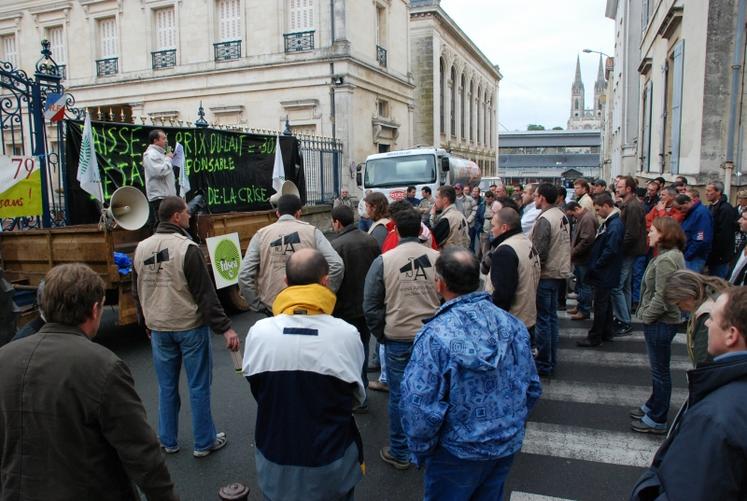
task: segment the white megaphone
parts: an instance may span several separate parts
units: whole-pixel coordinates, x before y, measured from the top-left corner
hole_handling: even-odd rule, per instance
[[[148,202],[144,194],[139,190],[131,186],[124,186],[117,189],[112,195],[109,206],[105,211],[105,217],[114,221],[119,226],[126,230],[136,230],[141,228],[147,222],[149,215],[149,207]]]
[[[281,186],[280,191],[271,196],[269,200],[273,208],[277,207],[278,202],[279,198],[283,195],[294,195],[300,198],[300,194],[298,189],[296,185],[292,181],[286,180]]]

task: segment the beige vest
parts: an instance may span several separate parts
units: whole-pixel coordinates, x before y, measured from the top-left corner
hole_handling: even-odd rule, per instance
[[[564,279],[570,277],[571,273],[571,259],[570,226],[562,210],[557,207],[551,207],[540,214],[538,220],[544,218],[550,223],[551,229],[551,238],[549,255],[541,271],[541,278],[554,279]]]
[[[541,272],[541,266],[539,257],[531,242],[522,232],[509,238],[497,246],[510,246],[515,252],[518,258],[518,285],[509,312],[521,320],[529,329],[536,324],[536,294]]]
[[[137,275],[137,292],[147,327],[152,330],[161,331],[183,331],[197,328],[204,323],[184,275],[184,260],[188,247],[197,244],[184,235],[177,233],[157,233],[138,244],[134,258],[134,264]]]
[[[368,231],[368,234],[372,234],[373,230],[378,226],[383,225],[386,229],[386,225],[389,223],[390,219],[388,218],[381,218],[374,222],[371,226]]]
[[[435,262],[439,255],[438,251],[428,248],[417,242],[405,242],[382,255],[385,292],[386,314],[384,333],[386,338],[399,341],[412,341],[422,326],[422,321],[433,316],[440,305],[434,282]]]
[[[450,232],[442,247],[443,248],[450,246],[459,246],[467,248],[469,247],[468,223],[463,214],[452,204],[442,211],[441,218],[447,219],[449,223]]]
[[[305,222],[297,220],[287,220],[274,223],[259,230],[257,234],[259,245],[260,264],[257,279],[257,288],[260,301],[271,309],[276,297],[286,286],[286,275],[285,271],[287,259],[295,252],[303,248],[316,248],[315,227]]]

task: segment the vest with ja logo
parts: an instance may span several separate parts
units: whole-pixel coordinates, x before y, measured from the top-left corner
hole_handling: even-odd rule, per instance
[[[286,287],[285,280],[286,276],[285,269],[287,260],[294,252],[304,248],[316,248],[315,227],[305,222],[297,220],[286,220],[274,223],[259,230],[256,236],[259,240],[260,264],[257,279],[257,288],[259,299],[268,309],[272,309],[273,302],[280,291]]]
[[[386,338],[397,341],[412,341],[422,326],[424,320],[434,315],[440,304],[435,285],[435,263],[440,253],[417,242],[404,242],[382,255],[385,292],[386,314],[384,332]]]

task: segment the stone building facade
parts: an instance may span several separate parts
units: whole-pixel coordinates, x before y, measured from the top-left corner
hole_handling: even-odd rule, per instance
[[[628,141],[633,141],[632,127],[637,131],[635,175],[644,180],[660,176],[671,181],[678,175],[684,175],[692,185],[703,185],[710,179],[723,180],[729,189],[744,184],[745,132],[739,125],[747,118],[747,109],[744,105],[744,35],[741,46],[735,47],[739,29],[744,33],[744,22],[738,22],[739,5],[744,0],[704,0],[697,2],[686,2],[682,0],[607,0],[607,15],[626,33],[617,40],[616,54],[630,62],[619,68],[621,83],[613,100],[614,105],[619,107],[620,127],[626,129]],[[638,115],[630,113],[630,102],[635,96],[636,84],[638,88]],[[624,98],[617,96],[621,93],[628,98],[628,107]],[[736,83],[736,92],[732,92],[732,83]],[[639,35],[640,45],[633,43]],[[633,70],[633,60],[638,60]]]
[[[414,144],[432,145],[450,150],[455,154],[476,161],[481,168],[484,176],[496,175],[497,155],[498,91],[502,76],[497,66],[492,64],[489,60],[439,5],[439,0],[411,0],[410,31],[412,74],[415,85],[414,102]]]
[[[111,0],[20,0],[0,3],[0,60],[7,60],[31,74],[39,55],[40,39],[50,39],[54,59],[64,67],[64,84],[80,106],[111,113],[117,118],[147,117],[193,123],[201,101],[209,124],[282,130],[286,117],[295,133],[334,136],[343,142],[342,185],[354,186],[354,165],[371,153],[410,146],[413,142],[414,84],[410,71],[408,0],[373,0],[369,2],[346,0]]]
[[[604,121],[605,107],[605,99],[606,81],[604,75],[602,63],[602,57],[600,54],[597,78],[594,88],[594,100],[591,107],[587,108],[585,104],[585,89],[581,75],[580,64],[579,58],[577,57],[575,76],[571,91],[571,108],[567,126],[567,130],[600,130]]]

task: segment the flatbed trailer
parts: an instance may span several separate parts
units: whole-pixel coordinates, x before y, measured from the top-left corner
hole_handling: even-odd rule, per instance
[[[103,280],[106,286],[107,304],[118,304],[118,325],[127,325],[137,322],[136,306],[132,292],[132,274],[121,275],[114,261],[114,252],[124,253],[132,258],[137,244],[151,234],[149,227],[134,231],[119,229],[106,231],[93,224],[0,233],[0,258],[6,279],[21,289],[36,287],[50,269],[59,264],[79,262],[90,266]],[[274,222],[277,218],[273,210],[248,212],[233,212],[218,214],[197,214],[194,226],[205,261],[209,265],[209,255],[205,243],[205,238],[238,232],[242,252],[246,249],[251,238],[259,229]],[[238,286],[232,286],[218,291],[224,305],[242,311],[248,310],[248,305],[239,294]]]

